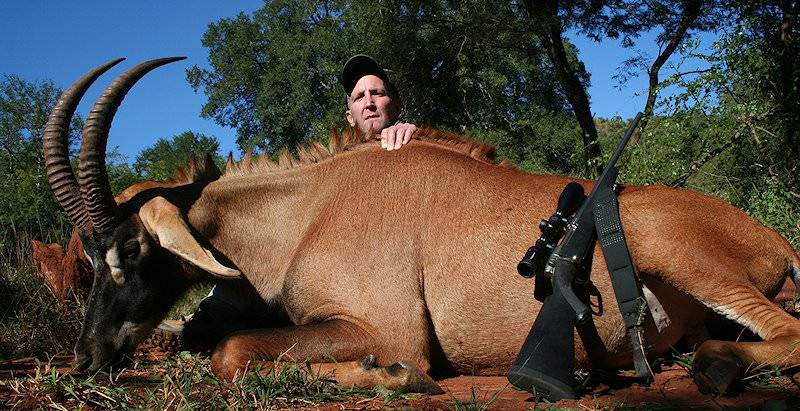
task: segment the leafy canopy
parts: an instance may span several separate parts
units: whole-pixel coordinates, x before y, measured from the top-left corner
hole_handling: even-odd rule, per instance
[[[133,167],[135,171],[141,178],[153,180],[167,180],[173,178],[178,167],[184,167],[189,163],[189,159],[193,156],[202,161],[206,153],[210,153],[218,164],[222,163],[222,159],[219,155],[219,142],[215,137],[189,131],[185,131],[168,139],[160,138],[151,146],[144,149],[137,155]]]
[[[237,129],[237,142],[242,150],[256,148],[272,153],[284,145],[292,145],[309,138],[324,138],[328,131],[344,125],[345,95],[337,79],[343,64],[353,54],[367,53],[383,64],[403,95],[406,109],[405,120],[460,131],[470,128],[481,130],[507,130],[513,140],[536,139],[529,120],[532,116],[567,110],[563,93],[544,56],[532,46],[535,40],[523,14],[513,2],[485,1],[381,1],[270,1],[251,15],[242,14],[210,24],[202,43],[208,48],[210,69],[191,67],[187,73],[188,82],[197,90],[203,90],[208,98],[201,115]]]

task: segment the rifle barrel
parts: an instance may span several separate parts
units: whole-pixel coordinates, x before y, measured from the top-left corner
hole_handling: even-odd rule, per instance
[[[643,115],[641,112],[638,112],[631,124],[627,130],[623,138],[616,151],[609,162],[609,164],[615,164],[623,152],[633,134],[636,127],[640,121]]]

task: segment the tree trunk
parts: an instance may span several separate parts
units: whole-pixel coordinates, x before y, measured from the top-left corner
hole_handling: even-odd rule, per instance
[[[600,163],[601,151],[597,141],[598,135],[591,111],[589,98],[586,90],[568,59],[562,36],[562,27],[558,14],[558,1],[546,1],[526,0],[524,4],[535,28],[535,32],[546,49],[547,55],[556,70],[557,77],[566,94],[568,101],[572,107],[582,132],[582,137],[584,149],[584,167],[588,173],[598,173],[603,168]]]

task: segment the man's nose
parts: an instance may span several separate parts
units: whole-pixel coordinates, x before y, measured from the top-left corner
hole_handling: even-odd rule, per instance
[[[371,94],[367,93],[365,96],[365,105],[368,107],[373,107],[375,106],[373,98],[372,99]]]

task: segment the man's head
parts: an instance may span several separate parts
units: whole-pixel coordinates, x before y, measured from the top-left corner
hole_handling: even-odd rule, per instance
[[[364,132],[371,130],[378,131],[395,123],[401,111],[401,105],[399,95],[383,69],[371,58],[365,55],[356,55],[348,60],[343,67],[341,82],[347,97],[347,107],[346,116],[348,123]]]

